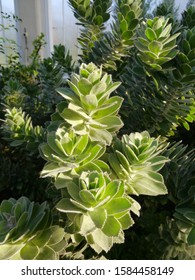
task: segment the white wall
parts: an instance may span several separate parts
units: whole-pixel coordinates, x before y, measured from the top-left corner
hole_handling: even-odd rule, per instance
[[[47,44],[42,51],[41,55],[44,57],[48,57],[53,49],[53,44],[57,44],[61,43],[66,45],[74,59],[76,59],[78,54],[77,44],[78,30],[78,26],[76,25],[76,21],[67,1],[57,0],[15,0],[15,5],[16,15],[23,20],[18,26],[18,42],[20,47],[21,56],[23,57],[22,62],[28,65],[28,55],[32,52],[33,48],[32,43],[35,38],[42,32],[44,33]],[[27,32],[27,46],[25,41],[24,30],[28,31]],[[61,5],[56,5],[56,3],[61,3]],[[56,21],[58,23],[56,26]]]
[[[49,56],[50,52],[50,24],[49,17],[48,4],[50,0],[15,0],[15,12],[18,17],[23,20],[18,25],[18,43],[19,45],[23,63],[28,64],[28,58],[31,53],[33,49],[32,42],[43,32],[45,35],[45,39],[47,42],[47,44],[42,51],[42,56]],[[26,34],[25,32],[26,29]]]
[[[52,34],[53,44],[57,45],[61,43],[65,45],[69,50],[74,59],[76,59],[78,55],[77,40],[79,29],[78,25],[76,25],[76,20],[70,7],[67,0],[51,0],[51,13]]]

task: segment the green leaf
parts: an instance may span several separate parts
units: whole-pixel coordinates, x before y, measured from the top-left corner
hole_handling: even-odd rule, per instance
[[[105,209],[98,208],[96,209],[92,210],[94,211],[89,211],[88,213],[92,220],[96,226],[96,227],[101,229],[104,225],[106,221],[107,217],[107,213]]]
[[[25,144],[25,141],[23,140],[15,140],[11,142],[10,145],[10,146],[15,147],[21,146],[24,142]]]
[[[131,208],[131,204],[129,200],[128,199],[124,197],[119,197],[121,198],[115,198],[111,200],[107,203],[105,207],[108,214],[108,215],[112,215],[122,212],[127,211]]]
[[[28,243],[21,249],[20,254],[22,259],[25,260],[31,260],[35,259],[39,252],[39,251],[38,247],[32,244],[33,243]]]
[[[154,61],[154,63],[156,59],[157,61],[158,57],[155,53],[154,53],[150,51],[146,51],[145,50],[144,55],[148,57],[148,61]]]
[[[120,218],[118,218],[118,222],[119,221],[121,225],[123,230],[127,229],[133,225],[134,223],[133,219],[131,218],[130,213],[128,213],[124,215]]]
[[[64,235],[65,231],[64,233],[64,228],[62,228],[58,226],[52,226],[49,228],[50,234],[50,238],[48,244],[50,246],[56,245],[57,244],[63,240]]]
[[[85,164],[86,163],[93,161],[95,159],[97,159],[103,155],[105,151],[105,147],[99,144],[97,144],[88,151],[90,152],[86,151],[87,152],[88,152],[86,156],[86,158],[83,163]]]
[[[160,37],[168,37],[172,29],[172,24],[171,23],[167,25],[163,30],[160,35]]]
[[[158,39],[157,38],[156,34],[151,28],[147,28],[145,32],[145,34],[148,40],[151,41]]]
[[[129,30],[134,30],[137,26],[139,22],[139,20],[137,19],[133,19],[130,23],[128,27]],[[131,37],[132,37],[132,36],[131,35]]]
[[[194,82],[195,78],[195,74],[191,74],[189,75],[184,77],[181,81],[181,82],[186,83]]]
[[[120,185],[120,181],[116,180],[113,181],[107,184],[106,188],[104,188],[104,190],[101,194],[100,199],[102,199],[106,197],[114,198],[117,194],[119,190]]]
[[[88,143],[88,136],[87,134],[85,135],[80,136],[76,143],[75,144],[72,151],[73,154],[82,154],[87,147]]]
[[[101,26],[102,25],[104,21],[102,16],[100,15],[96,15],[98,16],[94,17],[93,22],[97,25]]]
[[[62,198],[64,199],[62,199],[57,203],[56,208],[58,210],[61,212],[70,213],[84,213],[85,211],[79,207],[73,204],[70,200],[71,199]]]
[[[121,33],[122,33],[128,30],[128,24],[126,20],[124,18],[120,23],[120,27]]]
[[[131,10],[126,14],[125,18],[127,22],[131,22],[134,18],[135,20],[135,15],[134,11]],[[128,11],[129,6],[127,5],[128,6],[124,6],[125,11]]]
[[[108,86],[106,90],[106,93],[103,95],[99,95],[99,104],[98,104],[99,106],[103,104],[109,97],[111,93],[119,87],[121,83],[119,82],[114,82],[114,83]]]
[[[80,98],[82,103],[84,103],[85,106],[88,111],[91,111],[98,107],[98,101],[96,96],[92,94],[90,94],[83,96],[84,95],[80,96],[82,97]]]
[[[93,206],[95,204],[96,200],[94,196],[90,191],[86,190],[81,190],[79,193],[80,198],[81,198],[84,203],[87,203],[87,205],[91,205]]]
[[[111,133],[107,132],[109,131],[103,130],[102,130],[94,128],[91,127],[89,133],[89,135],[92,141],[98,141],[103,143],[107,145],[110,145],[112,141],[112,137]]]
[[[105,92],[107,88],[107,86],[106,82],[102,81],[100,81],[94,85],[93,86],[90,91],[90,95],[95,95],[97,97],[101,94]]]
[[[183,43],[183,46],[184,52],[187,56],[189,52],[190,52],[191,48],[191,47],[189,43],[185,38],[182,43]]]
[[[100,123],[105,125],[106,127],[107,125],[106,129],[112,132],[113,130],[113,132],[119,130],[123,125],[123,123],[119,117],[115,116],[108,116],[103,118],[102,118],[98,120],[99,122]]]
[[[54,176],[55,176],[59,173],[61,173],[69,171],[72,169],[77,167],[79,165],[77,164],[70,164],[66,166],[60,166],[56,163],[46,163],[44,167],[41,172],[41,177]]]
[[[195,49],[195,34],[193,34],[190,38],[189,43],[191,47],[191,49]]]
[[[112,115],[116,113],[117,113],[120,108],[123,101],[123,98],[116,96],[114,96],[110,98],[104,103],[104,105],[98,107],[97,110],[95,110],[93,114],[93,118],[97,119],[101,119],[102,117]]]
[[[5,212],[6,213],[11,213],[13,205],[14,201],[13,203],[11,200],[3,200],[0,205],[0,209],[1,213]]]
[[[156,41],[151,42],[148,46],[148,49],[152,52],[156,54],[157,54],[162,50],[163,46],[160,42]]]
[[[46,246],[42,248],[42,249],[36,258],[36,260],[58,260],[58,256],[51,247]]]
[[[106,234],[108,236],[118,236],[120,232],[121,228],[121,226],[119,222],[118,223],[117,219],[112,216],[108,216],[106,220],[106,222],[102,230],[104,234]]]
[[[128,161],[124,155],[120,152],[117,150],[115,151],[117,152],[115,152],[119,161],[128,172],[130,166]]]
[[[61,117],[69,123],[74,126],[74,125],[81,124],[82,124],[84,120],[88,118],[88,116],[82,111],[78,111],[77,109],[77,111],[67,108],[66,109],[65,108],[61,114]]]
[[[188,236],[187,241],[190,246],[193,245],[195,245],[195,225],[191,230]]]
[[[40,248],[46,245],[48,242],[51,236],[51,233],[49,229],[47,229],[45,230],[40,232],[40,234],[38,234],[35,238],[34,240],[33,238],[33,244],[39,247]]]
[[[78,82],[77,86],[81,94],[86,95],[88,95],[89,94],[91,89],[92,89],[92,85],[90,81],[89,80],[85,78],[81,78]]]
[[[73,182],[71,181],[67,183],[67,189],[70,196],[72,198],[77,201],[78,201],[82,203],[81,199],[79,195],[80,187],[76,184]]]
[[[95,244],[90,246],[99,253],[103,250],[106,252],[108,252],[111,248],[113,245],[113,238],[108,236],[101,231],[100,229],[96,229],[93,233],[93,239]],[[96,247],[96,243],[97,244],[99,248]]]
[[[148,174],[144,172],[143,174],[138,174],[138,175],[134,177],[132,184],[133,188],[135,189],[137,193],[144,195],[149,195],[154,196],[159,195],[163,195],[167,193],[167,190],[164,184],[162,175],[161,175],[158,173],[150,171]]]
[[[122,40],[126,40],[124,41],[131,39],[132,35],[133,37],[133,32],[130,30],[126,30],[128,31],[123,32],[121,36]]]
[[[82,222],[81,226],[80,231],[79,233],[83,235],[84,236],[85,236],[93,232],[96,228],[96,227],[90,216],[86,215],[83,215],[82,218]]]
[[[13,244],[9,245],[11,244],[2,244],[4,245],[0,245],[0,260],[8,260],[12,259],[21,260],[20,251],[24,245],[22,244],[16,244],[18,245]]]
[[[55,132],[51,132],[47,134],[47,142],[50,148],[58,154],[62,156],[64,156],[64,149],[60,142],[57,139],[56,141],[57,136]],[[44,149],[44,146],[40,146],[43,147],[42,151],[43,149],[43,153],[46,147]],[[49,152],[50,151],[46,152],[49,153]]]

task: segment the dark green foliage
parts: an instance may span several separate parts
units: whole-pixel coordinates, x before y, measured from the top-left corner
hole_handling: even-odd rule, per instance
[[[45,179],[40,179],[40,171],[42,170],[44,163],[40,157],[38,151],[38,145],[43,142],[45,132],[44,131],[45,124],[50,118],[50,114],[54,112],[55,106],[61,98],[55,91],[56,88],[65,84],[67,79],[64,75],[68,74],[73,70],[74,64],[71,57],[65,48],[60,46],[55,48],[53,55],[49,58],[41,60],[39,53],[40,48],[45,44],[43,34],[42,34],[34,41],[34,50],[31,56],[32,62],[29,66],[24,66],[15,60],[7,67],[0,65],[0,114],[1,122],[0,137],[1,141],[0,152],[0,194],[1,198],[7,199],[11,196],[17,198],[24,195],[35,201],[42,201],[48,198],[46,191],[50,182]],[[60,56],[64,58],[62,63]]]
[[[194,27],[195,25],[195,6],[190,6],[187,8],[188,9],[184,11],[182,15],[182,22],[183,26],[184,26],[190,29]]]

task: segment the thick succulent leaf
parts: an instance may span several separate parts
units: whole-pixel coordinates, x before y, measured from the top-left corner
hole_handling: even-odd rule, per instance
[[[99,253],[103,250],[106,252],[108,252],[110,250],[113,245],[113,238],[106,235],[99,229],[97,229],[93,232],[92,237],[93,235],[94,244],[89,245],[95,250],[95,251]],[[95,246],[98,245],[98,248]]]
[[[103,124],[105,125],[107,130],[111,131],[115,132],[113,131],[118,131],[123,125],[123,123],[121,119],[119,117],[115,116],[108,116],[106,117],[105,117],[101,119],[99,119],[99,123]]]
[[[93,116],[96,119],[100,119],[106,116],[109,116],[114,114],[118,112],[118,111],[121,106],[123,99],[121,97],[115,96],[109,99],[100,107],[98,107],[98,109],[94,111]]]
[[[96,202],[95,196],[89,191],[87,190],[81,190],[79,193],[79,195],[81,199],[84,203],[84,204],[88,205],[92,205],[93,206]]]
[[[40,252],[36,258],[36,260],[59,260],[59,256],[58,255],[51,247],[47,246],[45,246]]]
[[[61,212],[70,213],[83,213],[85,212],[83,208],[84,207],[80,208],[80,204],[77,203],[77,206],[76,203],[71,202],[70,199],[64,198],[62,199],[57,203],[56,208],[58,210]]]
[[[84,113],[82,111],[74,110],[67,108],[65,108],[61,114],[61,115],[64,119],[65,120],[70,124],[73,126],[80,124],[82,124],[84,120],[87,120],[88,118],[88,116]]]
[[[91,127],[89,131],[89,135],[92,141],[98,141],[104,144],[109,145],[111,144],[112,140],[112,134],[106,130],[105,129],[103,130]]]
[[[21,249],[20,254],[22,259],[25,260],[31,260],[36,259],[36,258],[39,253],[39,248],[32,243],[28,243]]]
[[[105,224],[102,230],[105,235],[106,233],[106,235],[111,237],[114,236],[118,236],[121,230],[121,225],[118,221],[114,216],[108,216],[106,220]]]
[[[81,101],[84,107],[88,112],[89,113],[93,110],[97,108],[98,106],[98,101],[96,96],[92,94],[88,94],[90,95],[82,96],[81,97]]]
[[[105,147],[98,144],[97,145],[93,145],[95,146],[93,147],[88,151],[88,155],[86,156],[84,161],[82,162],[85,164],[89,162],[91,162],[95,159],[97,159],[101,157],[104,153],[105,151]]]
[[[58,175],[60,173],[66,172],[71,170],[72,169],[77,167],[77,165],[75,164],[70,164],[67,166],[62,166],[62,167],[60,166],[56,163],[46,163],[44,167],[41,172],[41,177],[47,177],[49,176],[54,177]]]
[[[130,213],[126,213],[126,214],[119,218],[118,217],[118,221],[119,221],[121,225],[123,230],[127,229],[133,225],[134,223],[134,222],[131,216],[130,217]]]
[[[121,182],[116,180],[111,182],[106,186],[106,189],[105,187],[103,192],[102,190],[100,197],[98,198],[102,199],[106,197],[114,198],[117,194],[119,191],[120,183]],[[124,188],[123,191],[124,193]]]
[[[100,81],[97,83],[91,88],[90,95],[94,95],[98,97],[104,93],[106,92],[107,86],[106,82],[102,81]]]
[[[96,226],[98,228],[102,229],[106,221],[107,217],[107,213],[105,209],[104,209],[98,208],[100,209],[95,209],[92,211],[87,212],[89,213],[89,215]]]
[[[164,184],[162,175],[159,174],[155,172],[150,172],[147,174],[146,172],[145,174],[143,173],[139,175],[136,176],[132,183],[132,187],[136,190],[137,193],[144,195],[152,195],[150,196],[163,195],[167,193],[167,191],[166,187]]]
[[[46,245],[50,239],[51,235],[50,229],[47,229],[43,231],[40,231],[33,240],[33,244],[30,245],[38,246],[40,248]]]
[[[90,93],[90,89],[91,90],[93,85],[92,84],[89,80],[85,78],[82,78],[78,81],[77,86],[80,92],[84,95],[88,95]]]
[[[87,134],[79,137],[78,138],[76,143],[75,143],[73,148],[72,151],[73,154],[78,154],[78,155],[83,153],[86,148],[88,144],[88,136]]]
[[[188,236],[188,239],[187,240],[189,245],[195,245],[195,225],[191,230]]]
[[[131,206],[131,205],[130,201],[127,198],[123,197],[119,197],[121,198],[115,198],[108,202],[105,207],[108,214],[109,215],[114,215],[119,213],[122,212],[130,210]]]
[[[21,259],[20,255],[20,251],[24,245],[22,244],[3,244],[5,245],[0,245],[0,260],[7,260],[16,259],[20,260]]]
[[[158,39],[157,38],[156,34],[153,29],[149,28],[147,28],[145,32],[145,34],[148,40],[151,41]]]
[[[96,228],[95,224],[94,223],[91,219],[89,215],[83,215],[82,218],[82,222],[79,233],[84,236],[89,235],[87,234],[93,233]]]

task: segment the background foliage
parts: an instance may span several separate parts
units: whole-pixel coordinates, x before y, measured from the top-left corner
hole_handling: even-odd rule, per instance
[[[64,45],[54,46],[54,51],[49,58],[41,59],[39,52],[46,42],[42,33],[34,42],[34,50],[31,55],[31,62],[27,67],[18,62],[18,53],[10,58],[8,67],[0,65],[0,116],[1,120],[0,165],[0,259],[82,259],[100,258],[101,254],[110,259],[195,259],[195,188],[194,135],[195,103],[194,99],[195,37],[194,19],[195,9],[194,3],[189,3],[181,18],[178,17],[174,1],[164,1],[153,10],[153,1],[135,0],[101,1],[74,0],[69,2],[81,28],[81,32],[78,41],[82,51],[79,60],[75,63]],[[6,255],[9,248],[11,255]],[[13,51],[17,50],[13,43]],[[2,53],[4,45],[0,45]]]

